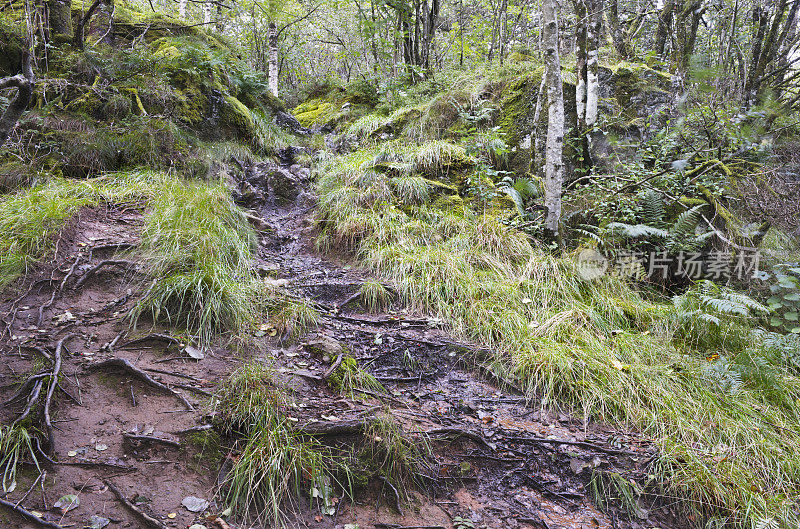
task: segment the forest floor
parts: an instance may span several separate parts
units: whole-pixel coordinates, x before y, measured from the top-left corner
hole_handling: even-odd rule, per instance
[[[0,303],[3,363],[0,367],[0,400],[6,402],[16,391],[21,373],[51,372],[51,356],[62,353],[61,382],[53,397],[53,464],[39,458],[47,472],[41,481],[35,467],[27,468],[15,491],[4,498],[63,527],[92,527],[92,515],[111,520],[110,527],[226,527],[205,515],[225,509],[217,488],[230,467],[231,455],[207,450],[198,435],[212,424],[214,392],[245,362],[262,361],[274,367],[278,380],[294,397],[293,419],[299,427],[317,431],[327,445],[345,444],[360,434],[359,425],[378,410],[387,410],[412,440],[431,446],[430,464],[407,500],[380,480],[337,502],[334,515],[324,515],[302,498],[289,526],[331,528],[357,523],[359,528],[510,527],[570,528],[679,526],[676,512],[660,499],[627,513],[615,499],[601,511],[593,502],[591,478],[595,468],[645,478],[655,449],[634,433],[583,421],[569,414],[546,411],[480,369],[480,349],[453,340],[439,322],[394,305],[369,312],[356,294],[369,275],[340,257],[320,255],[315,249],[314,196],[307,188],[295,200],[280,204],[271,196],[256,212],[263,218],[257,267],[292,293],[312,299],[323,315],[319,325],[295,341],[256,335],[244,345],[219,344],[206,350],[203,359],[190,358],[165,327],[130,330],[127,315],[141,294],[140,265],[128,250],[138,245],[146,206],[140,203],[114,204],[81,210],[60,233],[55,254],[11,288]],[[338,343],[386,388],[348,397],[332,392],[322,377],[329,367],[313,343]],[[0,510],[0,526],[28,528],[39,525]],[[80,505],[63,515],[52,504],[65,495],[76,495]],[[0,418],[6,425],[24,409],[25,399],[3,407]],[[189,496],[209,501],[196,514],[181,504]],[[123,506],[114,488],[151,521]],[[251,527],[230,518],[230,527]]]

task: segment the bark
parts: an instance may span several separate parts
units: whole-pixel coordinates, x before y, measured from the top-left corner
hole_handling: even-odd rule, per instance
[[[592,128],[596,123],[598,115],[599,93],[599,59],[600,37],[602,26],[603,0],[594,0],[589,3],[590,15],[590,23],[588,24],[587,43],[587,59],[586,94],[585,127],[587,130]]]
[[[0,80],[0,89],[16,88],[17,92],[15,96],[11,101],[6,109],[0,117],[0,147],[2,147],[8,139],[14,127],[31,102],[34,89],[35,80],[31,64],[29,53],[26,51],[23,56],[23,73],[18,75]]]
[[[48,19],[50,42],[68,42],[73,37],[71,13],[71,0],[47,0]]]
[[[587,73],[587,51],[588,25],[589,25],[586,0],[574,0],[574,6],[576,14],[577,23],[576,28],[576,72],[577,76],[576,89],[577,125],[579,131],[585,130],[586,105],[587,93],[586,77]]]
[[[606,11],[613,43],[616,50],[622,59],[626,60],[632,57],[633,53],[630,47],[619,19],[618,8],[618,0],[609,0],[608,7]]]
[[[203,4],[203,14],[204,16],[203,21],[204,25],[210,24],[212,19],[212,13],[213,7],[211,3],[207,2]]]
[[[179,18],[183,20],[185,20],[186,19],[188,0],[179,0],[178,8],[179,14]]]
[[[85,35],[85,28],[91,19],[91,18],[100,5],[105,0],[94,0],[94,1],[86,12],[78,22],[73,35],[73,46],[81,51],[84,47]]]
[[[270,22],[268,32],[269,57],[268,62],[268,82],[270,92],[276,97],[278,97],[278,40],[277,27],[274,22]]]
[[[655,51],[659,56],[663,56],[665,51],[667,38],[672,24],[673,15],[675,8],[675,4],[676,0],[666,0],[662,9],[659,15],[655,46]]]
[[[558,237],[564,172],[563,163],[564,117],[564,102],[559,53],[559,32],[556,0],[542,0],[542,43],[544,48],[546,88],[547,92],[548,120],[545,161],[544,204],[546,211],[545,227],[553,236]]]

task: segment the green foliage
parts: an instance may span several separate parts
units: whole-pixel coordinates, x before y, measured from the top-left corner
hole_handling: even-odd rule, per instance
[[[770,325],[775,328],[781,329],[796,334],[800,334],[800,285],[800,267],[788,265],[776,267],[774,274],[774,282],[770,287],[771,296],[767,299],[767,303],[773,311],[770,320]]]
[[[40,470],[37,456],[33,446],[32,438],[26,429],[19,425],[0,425],[0,469],[2,473],[2,490],[4,494],[13,492],[17,485],[16,478],[18,469],[24,460],[32,461],[38,470]]]
[[[329,386],[335,391],[354,399],[359,389],[384,392],[384,388],[372,375],[359,366],[357,360],[349,356],[345,356],[339,365],[330,376],[327,381]]]

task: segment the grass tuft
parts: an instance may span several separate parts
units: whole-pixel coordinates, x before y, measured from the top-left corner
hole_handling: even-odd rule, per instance
[[[131,313],[133,327],[137,325],[144,314],[154,321],[164,321],[198,337],[199,343],[207,343],[216,332],[237,331],[253,323],[255,295],[258,287],[250,265],[256,241],[256,236],[240,209],[234,205],[224,186],[173,180],[160,187],[158,195],[151,200],[142,237],[142,251],[149,271],[155,280]]]

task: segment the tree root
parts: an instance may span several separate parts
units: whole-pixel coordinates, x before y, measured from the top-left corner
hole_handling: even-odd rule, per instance
[[[0,498],[0,506],[4,507],[9,510],[14,512],[18,515],[37,526],[52,529],[63,529],[62,526],[42,519],[20,506]]]
[[[395,507],[400,516],[404,516],[401,504],[401,498],[399,493],[397,489],[386,477],[382,476],[378,476],[379,479],[392,491],[394,495]]]
[[[60,295],[69,279],[73,274],[77,265],[80,261],[83,255],[80,251],[79,251],[65,276],[64,276],[56,289],[54,289],[49,300],[39,307],[37,321],[37,326],[41,326],[45,310],[49,308],[54,302],[57,295]]]
[[[92,275],[105,266],[136,266],[132,261],[108,259],[99,262],[99,263],[88,270],[79,278],[74,287],[76,289],[80,288]]]
[[[155,380],[140,369],[132,365],[129,361],[119,358],[115,358],[86,366],[90,370],[97,370],[111,367],[120,369],[149,385],[173,396],[180,401],[185,406],[188,411],[194,411],[194,408],[184,396],[167,386]]]
[[[157,529],[169,529],[167,525],[146,513],[134,505],[133,503],[126,499],[122,492],[112,483],[108,480],[103,480],[104,483],[108,488],[116,497],[120,503],[139,518],[143,522],[148,526]]]
[[[54,354],[54,366],[50,377],[48,389],[45,400],[43,413],[48,442],[48,454],[53,454],[55,446],[55,439],[50,412],[52,398],[57,385],[62,363],[62,351],[64,342],[75,334],[71,333],[61,339],[57,344]]]
[[[179,448],[182,446],[180,442],[170,439],[155,436],[134,434],[130,433],[123,433],[122,435],[126,440],[134,442],[147,442],[158,443],[170,446]]]
[[[170,335],[157,333],[153,333],[142,337],[131,340],[119,346],[121,348],[126,348],[130,346],[149,341],[164,341],[176,346],[180,347],[181,341],[177,338]]]
[[[341,364],[343,359],[343,353],[340,353],[334,362],[322,376],[322,380],[326,380],[331,377],[336,370]]]

